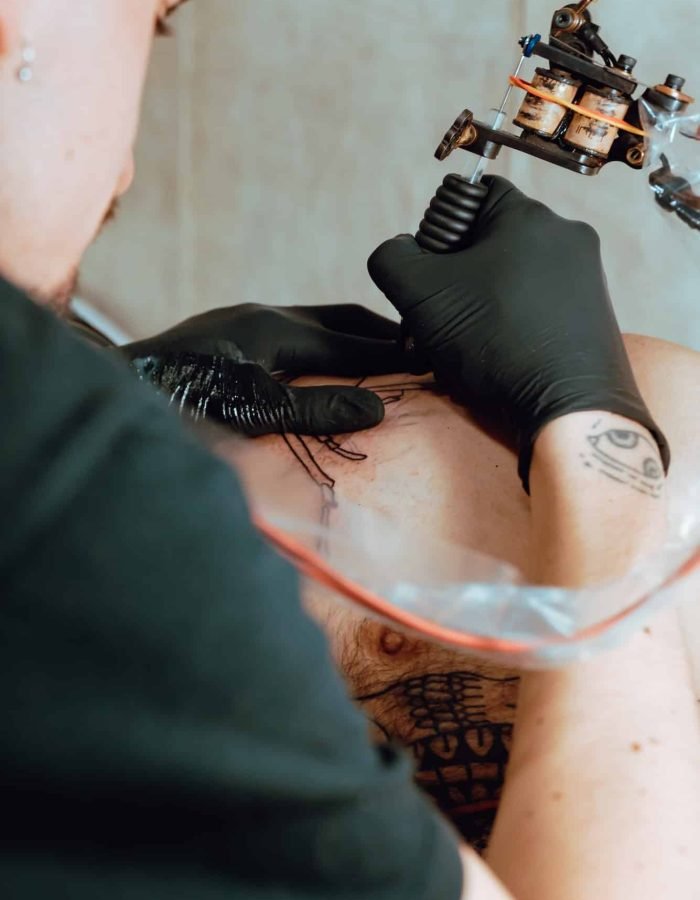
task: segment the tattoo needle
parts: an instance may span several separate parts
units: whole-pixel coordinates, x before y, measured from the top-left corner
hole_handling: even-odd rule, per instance
[[[506,109],[513,87],[512,81],[508,87],[501,104],[496,114],[491,128],[495,130],[499,129],[503,122],[506,116]],[[483,156],[478,161],[476,166],[473,172],[469,178],[469,182],[473,184],[480,183],[490,160]],[[526,55],[522,54],[512,77],[517,78],[526,59]]]

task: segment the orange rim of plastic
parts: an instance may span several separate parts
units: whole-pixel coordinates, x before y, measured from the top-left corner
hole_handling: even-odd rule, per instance
[[[614,127],[645,138],[648,134],[643,130],[631,125],[623,120],[613,117],[606,116],[561,98],[535,87],[530,83],[520,78],[510,75],[509,79],[511,84],[535,96],[573,111],[587,118],[604,122]]]
[[[302,573],[367,609],[430,640],[445,643],[472,650],[526,655],[541,649],[572,644],[601,635],[641,607],[655,594],[668,588],[700,567],[700,548],[677,570],[665,579],[661,584],[621,611],[597,623],[568,636],[546,638],[536,643],[478,635],[446,627],[396,607],[377,594],[357,584],[337,571],[318,554],[305,546],[298,540],[254,513],[252,522],[270,543]]]

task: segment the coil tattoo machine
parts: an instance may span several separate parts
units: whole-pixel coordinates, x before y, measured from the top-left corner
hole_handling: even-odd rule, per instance
[[[619,162],[636,171],[651,165],[654,155],[661,164],[648,179],[661,207],[676,214],[690,227],[700,230],[700,197],[693,190],[692,182],[674,170],[665,154],[654,153],[654,135],[670,130],[665,127],[682,119],[693,98],[684,92],[685,78],[672,74],[654,87],[640,85],[633,74],[637,61],[629,55],[615,55],[603,39],[588,9],[593,0],[566,5],[554,13],[548,42],[537,33],[520,39],[522,54],[502,103],[491,126],[476,120],[470,110],[464,110],[443,138],[434,156],[442,161],[459,148],[480,157],[472,176],[447,175],[426,211],[415,240],[425,249],[439,254],[463,249],[469,243],[469,232],[488,190],[481,180],[489,161],[495,159],[505,146],[583,175],[597,175],[608,163]],[[515,87],[526,92],[513,123],[521,133],[502,130],[511,93]],[[530,83],[519,76],[525,62],[533,56],[542,61]],[[700,133],[694,125],[696,141]]]

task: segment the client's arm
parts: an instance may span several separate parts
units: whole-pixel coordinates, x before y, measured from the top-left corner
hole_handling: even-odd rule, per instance
[[[498,417],[519,456],[519,474],[526,490],[533,486],[534,552],[538,578],[577,584],[618,572],[646,550],[664,518],[654,508],[670,457],[669,446],[634,379],[607,290],[597,235],[588,225],[563,219],[502,179],[492,178],[468,249],[444,255],[426,253],[407,235],[384,243],[368,261],[369,274],[401,314],[417,345],[430,360],[438,381],[481,416]],[[673,616],[664,619],[648,650],[639,636],[615,655],[563,673],[524,676],[527,691],[515,736],[514,773],[505,790],[493,851],[493,865],[519,897],[554,898],[691,896],[699,879],[683,841],[697,842],[700,833],[697,808],[700,741]],[[641,453],[631,463],[618,464],[612,453],[602,453],[599,427],[616,450]],[[666,769],[656,764],[650,738],[667,741]],[[550,805],[562,806],[564,789],[572,791],[565,817]],[[662,737],[650,731],[652,725],[663,727]],[[644,864],[657,871],[640,872]]]
[[[558,671],[523,674],[510,766],[488,853],[490,864],[518,898],[565,900],[586,897],[624,898],[695,897],[700,877],[700,733],[676,613],[663,613],[648,630],[608,655]],[[660,497],[661,465],[653,440],[638,424],[607,413],[580,413],[554,421],[537,440],[531,476],[536,569],[532,574],[541,581],[577,585],[615,575],[663,539],[664,505]],[[580,457],[592,437],[605,432],[613,438],[620,454],[634,461],[642,456],[648,478],[631,482],[622,468],[586,468]]]

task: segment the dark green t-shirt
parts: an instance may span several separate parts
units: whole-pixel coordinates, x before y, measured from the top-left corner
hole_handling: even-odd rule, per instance
[[[0,282],[0,777],[2,784],[0,895],[7,898],[202,900],[213,898],[332,898],[456,900],[460,895],[461,869],[453,835],[412,784],[410,765],[401,753],[371,747],[364,720],[347,699],[320,632],[302,613],[295,573],[265,545],[251,526],[239,484],[229,469],[208,454],[154,395],[97,350],[85,345],[52,316]]]

